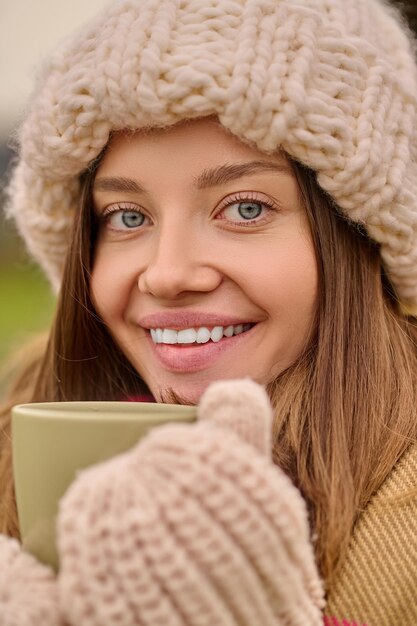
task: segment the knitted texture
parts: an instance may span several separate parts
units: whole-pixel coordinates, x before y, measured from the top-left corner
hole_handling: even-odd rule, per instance
[[[0,535],[0,626],[64,626],[59,604],[58,588],[52,570],[36,561],[34,557],[22,551],[21,547],[17,541]]]
[[[286,476],[273,465],[271,458],[271,409],[264,390],[250,381],[213,384],[206,393],[199,408],[199,423],[189,426],[174,424],[155,429],[132,451],[82,472],[61,501],[58,528],[60,563],[59,585],[64,609],[70,623],[79,626],[147,626],[255,626],[310,626],[322,624],[323,590],[315,565],[304,501]]]
[[[316,171],[319,184],[330,194],[348,218],[363,225],[374,240],[380,243],[383,262],[403,304],[417,311],[417,170],[415,162],[417,141],[417,75],[410,36],[392,9],[378,0],[118,0],[56,51],[44,72],[27,117],[19,133],[20,159],[9,186],[8,213],[14,217],[29,249],[45,269],[54,286],[58,288],[79,189],[78,175],[100,154],[113,130],[171,125],[187,118],[217,115],[221,123],[235,135],[269,153],[280,148]]]
[[[417,620],[417,445],[413,445],[402,457],[387,480],[379,490],[360,519],[355,529],[346,559],[337,580],[332,587],[325,612],[329,615],[342,616],[370,626],[416,626]]]

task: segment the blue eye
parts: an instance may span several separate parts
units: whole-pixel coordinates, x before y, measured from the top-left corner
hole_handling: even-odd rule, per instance
[[[144,215],[138,212],[134,211],[123,211],[120,216],[123,224],[128,228],[135,228],[142,225],[144,221]]]
[[[237,225],[256,225],[266,220],[271,214],[277,210],[268,197],[256,198],[251,198],[249,193],[244,195],[242,192],[241,196],[231,198],[219,215],[219,219],[226,220]]]
[[[256,202],[241,202],[237,204],[238,208],[238,212],[241,217],[246,220],[250,220],[255,219],[261,215],[263,207],[262,203]]]
[[[136,229],[144,225],[145,221],[148,219],[141,211],[136,208],[124,207],[119,205],[114,208],[110,208],[104,216],[111,229],[121,231],[131,230]]]

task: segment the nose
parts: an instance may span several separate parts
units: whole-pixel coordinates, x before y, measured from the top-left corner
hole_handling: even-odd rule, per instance
[[[186,293],[207,292],[215,290],[222,280],[222,272],[214,266],[213,254],[208,251],[202,240],[188,232],[179,232],[172,229],[166,229],[156,237],[149,255],[149,260],[138,278],[138,287],[140,292],[150,294],[160,299],[173,299]]]

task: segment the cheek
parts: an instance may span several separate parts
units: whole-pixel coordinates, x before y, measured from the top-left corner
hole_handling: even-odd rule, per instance
[[[295,240],[288,241],[288,245],[283,245],[278,249],[268,251],[269,263],[264,263],[263,268],[259,273],[258,282],[256,288],[260,298],[265,302],[264,306],[270,317],[281,321],[285,320],[291,326],[303,330],[310,327],[316,312],[318,288],[318,279],[317,264],[312,244],[306,236]]]
[[[317,295],[317,265],[313,250],[307,247],[301,246],[300,248],[296,248],[293,255],[289,259],[284,269],[279,267],[279,277],[283,287],[283,302],[288,301],[288,305],[297,304],[300,308],[300,312],[306,309],[310,309],[316,303]]]
[[[126,303],[132,279],[128,274],[126,270],[127,266],[117,255],[111,255],[98,252],[94,261],[90,284],[91,296],[94,305],[97,311],[104,321],[108,322],[122,312]]]
[[[270,264],[265,281],[259,285],[259,290],[264,292],[264,302],[269,321],[266,334],[271,365],[267,379],[270,382],[284,369],[293,363],[306,348],[314,334],[318,297],[318,276],[316,259],[312,245],[294,245],[291,254],[287,254],[280,261],[276,256],[275,262]]]

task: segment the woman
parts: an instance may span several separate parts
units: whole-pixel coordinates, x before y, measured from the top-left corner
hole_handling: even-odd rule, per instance
[[[415,313],[417,305],[415,135],[417,76],[410,37],[394,11],[378,1],[255,2],[118,2],[60,49],[50,66],[20,134],[20,158],[9,187],[9,213],[14,216],[28,246],[60,293],[56,316],[47,348],[38,361],[36,377],[24,372],[9,402],[88,399],[124,399],[151,392],[157,401],[197,403],[211,381],[249,376],[266,387],[274,410],[273,459],[301,491],[309,511],[317,567],[328,588],[327,614],[377,624],[413,624],[416,617],[412,596],[416,566],[415,547],[416,388]],[[9,412],[5,410],[2,448],[5,508],[2,531],[17,536],[17,520],[13,507],[9,444]],[[394,529],[398,527],[410,529],[402,539]]]

